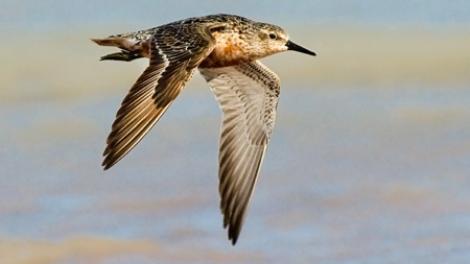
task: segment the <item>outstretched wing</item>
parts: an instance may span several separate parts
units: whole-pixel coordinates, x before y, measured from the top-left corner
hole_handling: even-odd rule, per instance
[[[207,28],[192,24],[156,29],[154,36],[150,40],[150,64],[133,86],[123,101],[112,126],[112,130],[107,139],[107,146],[104,152],[105,157],[103,163],[104,169],[108,169],[121,159],[138,143],[160,118],[171,103],[177,96],[190,78],[193,71],[208,55],[214,49],[214,41]]]
[[[263,158],[275,122],[276,110],[280,88],[279,79],[273,72],[256,60],[250,63],[244,63],[235,66],[219,68],[200,68],[199,70],[208,82],[224,114],[221,131],[219,161],[219,190],[221,197],[221,209],[224,216],[224,227],[228,227],[228,235],[234,245],[237,241],[243,222],[245,213],[249,200],[254,188]]]

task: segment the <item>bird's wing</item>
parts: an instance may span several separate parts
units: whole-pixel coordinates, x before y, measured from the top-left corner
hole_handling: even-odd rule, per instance
[[[150,40],[150,64],[133,86],[123,101],[112,126],[112,130],[107,139],[107,146],[104,152],[104,160],[102,164],[106,170],[110,168],[128,153],[145,135],[160,118],[174,99],[175,99],[191,76],[194,70],[208,55],[214,49],[214,41],[207,28],[193,24],[172,26],[157,30]]]
[[[254,187],[268,142],[274,126],[280,86],[279,77],[260,62],[256,61],[249,63],[244,63],[235,66],[219,68],[203,68],[199,69],[209,84],[224,114],[221,132],[219,158],[219,190],[221,197],[221,209],[224,216],[224,227],[228,227],[228,235],[234,245],[239,235],[248,203]]]

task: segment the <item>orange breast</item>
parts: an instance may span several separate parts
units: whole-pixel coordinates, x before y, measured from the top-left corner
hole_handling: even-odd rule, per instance
[[[221,67],[235,65],[239,63],[248,59],[242,48],[236,40],[230,39],[222,39],[217,42],[215,47],[211,54],[202,62],[201,67]]]
[[[232,58],[235,57],[242,52],[241,48],[232,42],[228,42],[224,48],[223,49],[223,54],[220,55],[224,56],[228,58]]]

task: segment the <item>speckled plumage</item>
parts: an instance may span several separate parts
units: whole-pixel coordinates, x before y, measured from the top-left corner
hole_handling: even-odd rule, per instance
[[[291,42],[283,29],[277,26],[253,21],[239,16],[221,14],[187,19],[152,28],[131,33],[113,35],[103,39],[93,39],[98,45],[119,47],[122,51],[103,56],[101,60],[112,60],[131,61],[138,58],[146,57],[150,59],[150,65],[138,79],[124,99],[114,121],[104,154],[103,167],[107,169],[114,165],[134,147],[161,117],[183,88],[197,67],[209,84],[224,114],[220,141],[219,162],[219,190],[221,197],[221,209],[224,216],[224,227],[228,227],[228,235],[234,245],[237,241],[243,222],[245,214],[275,122],[276,110],[280,90],[279,77],[257,60],[269,55],[290,49],[313,55],[315,54]]]

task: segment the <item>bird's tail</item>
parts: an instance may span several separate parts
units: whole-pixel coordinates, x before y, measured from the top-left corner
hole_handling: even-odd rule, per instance
[[[148,51],[148,47],[146,40],[139,37],[138,33],[130,33],[126,34],[122,34],[114,35],[104,38],[94,38],[90,40],[101,46],[110,46],[119,48],[122,51],[118,52],[109,54],[101,57],[101,60],[110,60],[127,61],[131,61],[138,58],[147,57]]]

